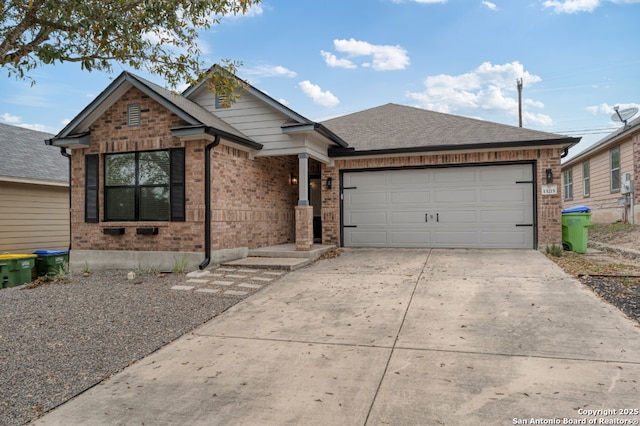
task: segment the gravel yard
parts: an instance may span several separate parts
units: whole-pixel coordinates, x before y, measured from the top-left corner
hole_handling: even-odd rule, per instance
[[[238,286],[227,281],[224,287],[208,286],[207,292],[171,290],[173,286],[187,284],[185,274],[143,274],[132,280],[127,279],[127,271],[97,271],[84,278],[80,273],[73,273],[72,279],[31,288],[23,286],[0,290],[0,309],[2,321],[0,328],[0,425],[21,425],[73,397],[219,314],[269,283],[262,281],[260,286]],[[245,295],[228,296],[223,293],[228,290]]]

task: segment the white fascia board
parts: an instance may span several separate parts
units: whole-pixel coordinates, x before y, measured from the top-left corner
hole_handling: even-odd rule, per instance
[[[427,156],[447,155],[456,154],[463,154],[481,152],[496,152],[520,150],[537,150],[542,148],[538,146],[533,146],[529,147],[505,148],[492,148],[476,149],[454,150],[431,151],[417,152],[410,152],[388,153],[364,155],[354,155],[335,157],[330,157],[332,161],[363,160],[377,158],[393,158],[404,157]],[[555,148],[562,149],[562,145],[551,145],[543,147],[546,149],[549,148]]]

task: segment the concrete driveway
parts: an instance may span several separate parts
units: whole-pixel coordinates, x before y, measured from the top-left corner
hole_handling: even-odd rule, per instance
[[[616,424],[603,421],[640,420],[640,413],[624,415],[621,409],[640,410],[640,328],[614,308],[606,304],[538,252],[509,250],[349,249],[339,257],[294,272],[187,335],[36,421],[42,425],[99,424],[196,425],[498,425],[531,424],[534,419],[548,424]],[[618,410],[592,414],[590,410]]]

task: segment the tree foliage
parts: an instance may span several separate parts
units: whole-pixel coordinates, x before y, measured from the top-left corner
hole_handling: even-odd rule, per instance
[[[137,70],[144,69],[163,78],[169,87],[174,89],[182,83],[193,84],[205,78],[219,87],[232,86],[236,83],[231,74],[235,73],[238,62],[225,60],[223,66],[212,68],[205,67],[200,58],[201,52],[198,46],[198,31],[207,29],[218,23],[219,18],[226,15],[242,14],[261,0],[32,0],[1,0],[0,5],[0,66],[8,70],[8,74],[23,79],[31,79],[29,73],[39,66],[61,62],[78,62],[82,69],[111,71],[114,64],[119,63]]]

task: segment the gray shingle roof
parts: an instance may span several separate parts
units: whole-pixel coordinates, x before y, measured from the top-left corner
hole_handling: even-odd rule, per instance
[[[53,134],[46,133],[0,123],[0,176],[16,178],[41,180],[61,182],[68,182],[69,167],[67,158],[61,155],[60,150],[46,145],[44,141],[53,137]]]
[[[578,142],[580,138],[570,138],[566,136],[448,114],[441,113],[391,103],[385,105],[325,121],[322,124],[348,142],[350,147],[355,148],[355,152],[404,150],[429,151],[452,149],[472,149],[477,148],[528,144],[533,145],[565,144],[570,146]]]

